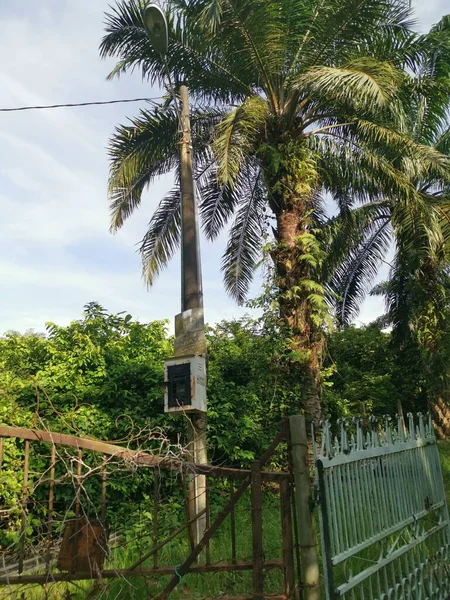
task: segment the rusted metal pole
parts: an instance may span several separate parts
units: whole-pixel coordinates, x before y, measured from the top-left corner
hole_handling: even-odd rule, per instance
[[[47,530],[49,535],[51,534],[53,517],[54,499],[55,474],[56,452],[56,447],[53,443],[51,447],[50,470],[49,495],[48,506],[48,515]]]
[[[207,478],[206,481],[206,504],[205,523],[206,531],[210,526],[210,484]],[[207,565],[211,563],[210,541],[208,540],[206,544],[206,563]]]
[[[101,479],[101,519],[103,523],[106,516],[106,502],[107,480],[107,456],[103,454],[102,458]]]
[[[204,549],[207,543],[213,536],[231,510],[237,503],[249,486],[249,480],[244,480],[230,499],[225,507],[221,510],[209,529],[205,532],[203,537],[194,550],[185,561],[182,565],[177,568],[177,573],[170,581],[162,592],[157,596],[157,600],[165,600],[176,587],[181,577],[188,572],[190,568]],[[201,565],[205,570],[209,568],[214,568],[214,565]]]
[[[0,576],[0,586],[5,585],[18,585],[38,583],[45,584],[67,581],[73,581],[121,578],[125,576],[138,577],[136,576],[151,577],[165,575],[173,575],[175,570],[179,571],[179,567],[169,566],[155,568],[141,568],[136,570],[126,569],[110,569],[102,571],[93,570],[88,572],[66,573],[56,572],[51,575],[45,574],[15,575]],[[187,571],[197,573],[212,573],[229,572],[250,571],[253,567],[252,563],[246,562],[239,562],[235,565],[228,563],[217,563],[209,565],[191,565]],[[271,560],[264,563],[264,568],[269,570],[274,569],[283,569],[283,562],[280,560]],[[271,594],[268,600],[286,600],[285,594],[275,595]],[[233,597],[240,600],[254,600],[252,595]],[[232,598],[228,596],[220,596],[221,600],[226,600]],[[201,600],[207,600],[206,597]]]
[[[317,541],[315,533],[313,515],[310,502],[312,495],[312,489],[309,470],[308,457],[308,445],[305,418],[303,414],[289,417],[290,425],[290,435],[293,470],[295,485],[295,494],[299,545],[303,591],[303,600],[319,600],[319,568],[317,548]]]
[[[295,579],[294,558],[292,532],[293,534],[292,520],[291,485],[289,481],[285,480],[280,485],[280,503],[281,517],[282,535],[283,557],[284,564],[285,594],[288,599],[295,597]]]
[[[283,423],[279,432],[265,451],[259,459],[262,468],[272,456],[279,445],[279,444],[289,436],[289,425],[287,419]]]
[[[231,559],[233,564],[236,563],[237,558],[236,557],[236,519],[234,506],[230,513],[231,537]],[[234,493],[234,484],[233,480],[230,480],[230,499]]]
[[[75,515],[78,517],[80,514],[80,504],[81,486],[82,464],[82,450],[79,448],[77,456],[77,473],[75,483],[75,489],[76,493],[75,502]]]
[[[19,558],[18,571],[20,575],[23,571],[23,569],[25,546],[26,526],[27,518],[27,511],[28,487],[29,465],[29,461],[30,441],[25,439],[24,471],[23,476],[22,499],[22,503],[21,507],[22,511],[21,520],[21,525],[19,547]]]
[[[169,542],[176,537],[190,525],[190,521],[187,521],[183,524],[162,541],[158,543],[149,551],[145,554],[139,558],[139,560],[132,565],[128,570],[132,571],[138,568],[146,560],[157,553],[157,551],[163,547]],[[196,519],[197,517],[193,518]]]
[[[106,454],[117,459],[127,459],[138,465],[169,470],[179,472],[194,472],[210,476],[242,480],[250,476],[249,470],[215,466],[204,464],[192,464],[178,459],[166,458],[132,450],[104,442],[85,438],[40,430],[4,426],[0,426],[0,436],[33,441],[46,442]],[[285,473],[262,471],[261,475],[263,480],[278,483],[289,475]]]
[[[252,466],[251,471],[251,511],[252,533],[253,567],[253,592],[255,600],[262,600],[264,596],[263,547],[262,514],[262,501],[261,478],[261,465],[259,461],[255,461]]]
[[[152,539],[154,547],[156,547],[158,542],[159,528],[158,518],[159,512],[159,472],[155,468],[154,477],[154,486],[153,503],[154,501],[153,510],[153,532]],[[157,569],[158,563],[158,549],[156,549],[153,556],[153,567]]]

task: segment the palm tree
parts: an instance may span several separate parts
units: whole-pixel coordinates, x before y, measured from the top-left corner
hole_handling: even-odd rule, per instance
[[[408,176],[419,194],[406,201],[388,197],[335,218],[334,230],[346,232],[353,243],[346,259],[332,277],[330,284],[338,321],[345,326],[357,312],[377,269],[379,262],[384,259],[391,243],[396,249],[390,268],[389,280],[374,287],[370,294],[385,296],[387,312],[379,321],[392,327],[392,342],[399,355],[415,356],[417,367],[426,375],[429,391],[429,403],[442,430],[450,431],[450,413],[448,409],[449,372],[445,362],[448,333],[450,273],[450,182],[447,176],[412,171],[407,159],[399,157],[396,166]],[[402,127],[410,138],[420,144],[427,145],[445,156],[450,156],[450,129],[448,121],[448,111],[450,107],[450,17],[446,17],[430,30],[429,39],[431,43],[427,59],[421,66],[420,75],[413,88],[409,90],[409,109]]]
[[[394,285],[398,298],[389,302],[392,311],[402,295],[398,287],[408,271],[410,275],[419,270],[421,265],[441,265],[446,264],[445,247],[449,240],[448,212],[450,207],[450,182],[447,175],[419,171],[412,167],[407,157],[392,156],[392,163],[408,177],[418,193],[405,200],[394,196],[381,197],[356,209],[352,208],[355,198],[347,197],[342,201],[340,214],[326,223],[325,232],[335,245],[344,246],[345,258],[339,265],[329,263],[328,268],[330,272],[329,297],[335,309],[336,321],[342,326],[348,325],[356,315],[389,248],[395,243],[396,254],[392,267],[392,280],[389,289]],[[406,135],[417,143],[428,146],[446,156],[450,156],[450,132],[448,120],[448,111],[450,107],[450,17],[446,16],[423,39],[427,41],[428,51],[421,65],[416,80],[407,82],[404,94],[409,98],[401,128]],[[406,312],[401,315],[391,312],[391,321],[395,324],[395,331],[408,326]],[[384,283],[376,292],[387,289]]]
[[[273,243],[270,253],[275,266],[280,313],[290,331],[290,356],[306,379],[303,409],[314,418],[320,417],[320,374],[323,324],[327,311],[322,273],[328,248],[322,244],[315,225],[320,219],[321,191],[329,191],[341,199],[356,195],[365,200],[393,196],[406,202],[419,194],[405,173],[391,164],[390,157],[401,154],[413,167],[430,176],[447,176],[449,169],[448,159],[432,148],[416,143],[400,131],[404,115],[402,92],[427,49],[422,39],[410,30],[410,11],[407,0],[285,0],[170,0],[169,5],[170,45],[166,62],[154,52],[143,27],[141,3],[137,0],[123,0],[106,17],[106,34],[100,46],[101,55],[120,58],[110,77],[138,68],[146,80],[163,85],[168,69],[174,82],[188,82],[194,103],[192,117],[198,190],[204,233],[213,240],[234,216],[222,265],[226,290],[242,303],[260,255],[268,215],[273,221]],[[118,127],[110,145],[111,169],[110,173],[111,227],[115,231],[141,202],[142,192],[158,175],[178,169],[178,125],[176,109],[169,102],[141,112],[129,125]],[[145,278],[150,284],[179,244],[180,196],[177,185],[161,202],[151,220],[141,246]]]

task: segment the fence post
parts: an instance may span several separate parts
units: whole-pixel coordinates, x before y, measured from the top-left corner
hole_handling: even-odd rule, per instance
[[[253,563],[253,598],[256,600],[262,600],[264,596],[263,547],[262,516],[261,472],[261,466],[260,461],[255,461],[251,467],[251,507]]]
[[[319,568],[317,546],[313,516],[310,504],[311,493],[312,489],[308,463],[308,448],[306,426],[304,414],[289,417],[292,460],[295,488],[295,503],[296,509],[302,581],[303,585],[302,596],[303,600],[319,600],[320,596],[319,585]]]

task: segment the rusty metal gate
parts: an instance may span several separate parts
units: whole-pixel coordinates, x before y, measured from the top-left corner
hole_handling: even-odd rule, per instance
[[[221,573],[249,573],[246,583],[249,589],[240,591],[234,598],[268,598],[284,600],[294,596],[296,564],[293,539],[290,473],[263,470],[275,450],[288,436],[288,428],[286,424],[263,456],[248,470],[196,464],[168,456],[159,456],[91,439],[39,430],[0,426],[0,498],[7,487],[12,468],[21,472],[21,489],[17,490],[15,504],[10,502],[9,508],[0,512],[0,527],[4,529],[15,514],[18,536],[10,547],[0,548],[0,586],[20,586],[36,584],[45,587],[91,580],[98,586],[104,586],[108,580],[125,580],[139,577],[155,583],[153,596],[164,599],[195,574]],[[153,485],[149,492],[152,497],[152,513],[147,515],[138,554],[127,564],[115,564],[111,547],[121,543],[119,530],[113,536],[108,526],[108,493],[113,488],[115,472],[131,478],[146,467],[152,469]],[[192,518],[185,512],[176,527],[162,535],[161,522],[165,516],[163,492],[166,488],[173,494],[176,485],[185,489],[185,480],[199,473],[207,476],[206,531],[197,545],[193,543],[192,527],[199,514]],[[250,516],[247,550],[239,548],[239,505],[245,502]],[[176,565],[167,561],[169,544],[183,536],[188,540],[186,554]],[[227,560],[217,560],[213,540],[225,526],[227,533]],[[278,503],[278,526],[271,532],[264,532],[265,515],[272,511]],[[64,486],[64,515],[60,521],[56,517],[60,512],[58,490]],[[98,505],[91,510],[94,495]],[[33,500],[36,495],[40,497],[39,506]],[[111,468],[120,464],[120,471]]]

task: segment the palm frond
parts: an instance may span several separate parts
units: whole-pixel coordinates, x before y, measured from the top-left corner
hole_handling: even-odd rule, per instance
[[[375,226],[366,231],[358,246],[353,248],[334,276],[329,286],[338,300],[335,305],[335,315],[338,322],[341,326],[347,326],[358,313],[360,306],[378,272],[379,266],[383,260],[391,243],[390,226],[389,220],[385,219]]]
[[[320,98],[322,103],[338,103],[356,110],[374,113],[387,106],[396,98],[404,76],[402,72],[391,65],[369,57],[362,57],[341,67],[323,66],[312,66],[294,79],[292,86],[304,95]]]
[[[241,199],[235,220],[230,230],[228,244],[222,260],[222,270],[224,274],[224,282],[227,292],[240,303],[244,301],[249,288],[262,247],[263,239],[262,209],[266,201],[259,170],[248,174],[247,178],[241,182]]]
[[[317,233],[318,240],[326,250],[326,256],[323,262],[321,278],[325,283],[330,282],[338,271],[350,256],[351,252],[359,247],[382,225],[391,220],[391,207],[389,202],[383,201],[377,202],[370,202],[353,209],[347,207],[336,216],[325,220],[319,226]]]
[[[387,0],[325,0],[318,8],[318,17],[311,24],[311,30],[307,40],[302,46],[302,51],[298,59],[297,69],[300,64],[303,69],[313,65],[328,64],[332,61],[336,64],[343,64],[357,54],[363,54],[365,48],[370,48],[373,52],[374,40],[378,35],[388,39],[393,35],[399,36],[400,32],[409,32],[412,24],[411,16],[412,10],[406,2]]]
[[[268,117],[269,113],[267,102],[256,95],[245,100],[239,107],[228,113],[216,127],[216,138],[213,143],[213,149],[217,164],[217,172],[218,180],[221,185],[232,185],[238,176],[243,164],[248,161],[249,157],[255,154],[258,148],[257,143]]]
[[[434,25],[428,33],[423,35],[421,40],[424,50],[424,59],[421,66],[422,70],[436,80],[444,80],[450,78],[450,63],[449,59],[450,53],[450,15],[445,15],[438,23]]]
[[[140,70],[143,79],[148,80],[153,85],[164,86],[169,71],[174,81],[184,81],[190,86],[191,94],[200,99],[211,99],[217,102],[229,102],[231,98],[243,97],[252,90],[248,83],[240,79],[237,73],[227,69],[225,62],[221,61],[213,47],[207,44],[204,35],[195,24],[195,19],[192,25],[180,9],[174,14],[166,13],[169,29],[169,45],[167,57],[162,58],[154,49],[146,32],[143,19],[144,4],[137,0],[121,0],[106,14],[105,25],[106,33],[99,47],[101,57],[118,57],[118,62],[107,78],[117,77],[126,72]]]
[[[180,245],[181,234],[180,230],[181,222],[181,195],[179,181],[177,185],[161,200],[148,226],[148,230],[140,244],[139,252],[141,252],[143,277],[147,285],[151,286],[162,269],[166,266],[173,255]]]
[[[240,185],[232,185],[226,184],[222,186],[218,184],[216,169],[212,168],[205,173],[198,182],[197,187],[199,195],[199,208],[202,219],[202,225],[204,233],[209,240],[214,240],[220,233],[234,213],[236,207],[239,203],[240,199],[239,193],[240,189]]]
[[[154,49],[146,32],[143,19],[143,3],[138,0],[119,0],[115,6],[110,6],[110,12],[105,14],[105,27],[106,33],[100,44],[99,50],[101,58],[112,57],[121,58],[107,78],[110,79],[128,71],[140,68],[144,77],[149,79],[152,84],[157,84],[162,87],[165,77],[165,65],[163,59]],[[170,33],[172,37],[175,32],[172,27]]]
[[[198,29],[197,37],[202,34],[210,48],[221,48],[216,57],[230,72],[238,75],[240,79],[249,83],[255,91],[263,90],[273,111],[277,109],[279,98],[279,76],[285,63],[287,42],[285,24],[283,17],[284,9],[275,3],[257,0],[248,0],[244,2],[237,0],[209,0],[198,2],[191,2],[187,14],[191,29]]]
[[[111,216],[111,230],[114,231],[120,228],[128,217],[140,203],[143,189],[153,181],[156,176],[169,172],[175,167],[179,160],[177,144],[179,133],[178,116],[173,108],[163,112],[157,108],[152,111],[141,111],[140,116],[132,120],[130,125],[117,127],[115,135],[111,138],[109,146],[110,166],[109,193]]]

